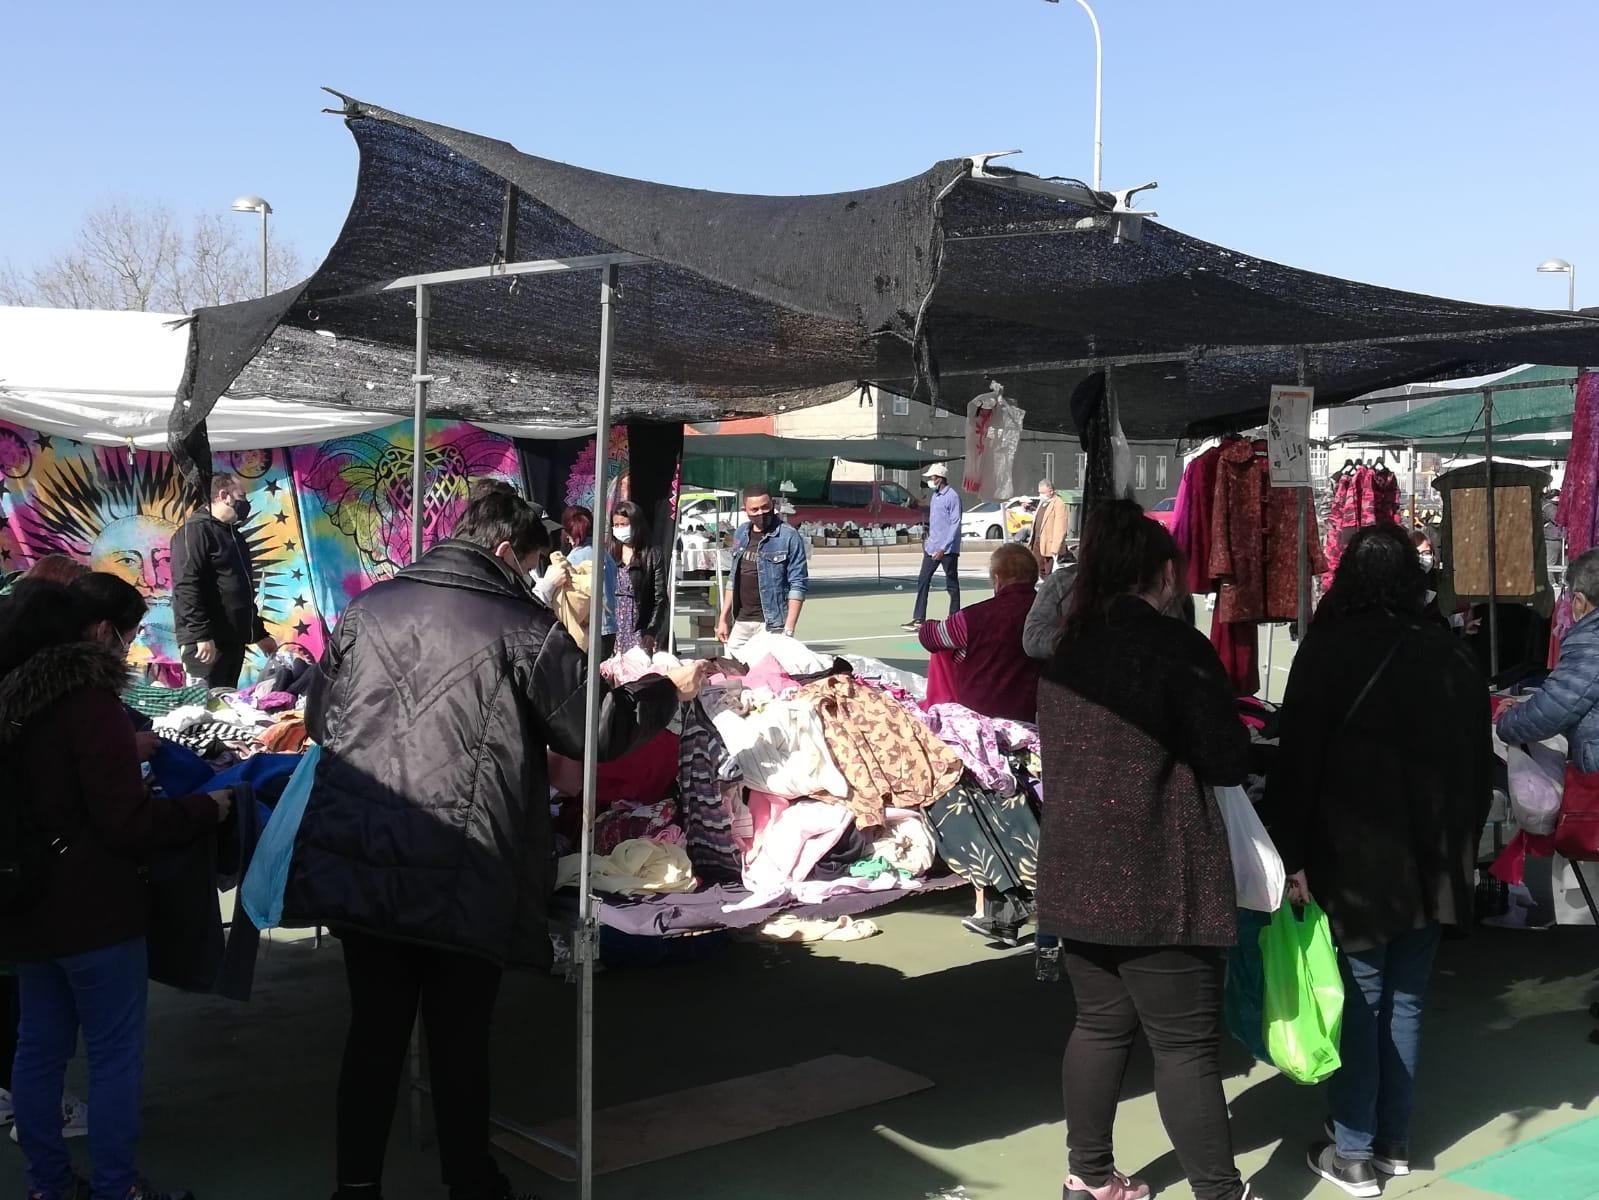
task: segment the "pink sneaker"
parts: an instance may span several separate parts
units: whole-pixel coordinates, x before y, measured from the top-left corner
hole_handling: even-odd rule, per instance
[[[1152,1192],[1146,1183],[1113,1170],[1111,1177],[1105,1184],[1098,1187],[1090,1187],[1074,1175],[1068,1175],[1063,1194],[1063,1200],[1148,1200]]]

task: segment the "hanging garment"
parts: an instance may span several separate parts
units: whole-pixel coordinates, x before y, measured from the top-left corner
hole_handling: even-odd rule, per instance
[[[1596,532],[1599,521],[1599,372],[1580,372],[1577,380],[1571,441],[1555,521],[1565,531],[1567,560],[1571,561],[1599,542]]]
[[[1239,695],[1252,695],[1260,690],[1261,682],[1258,667],[1258,630],[1256,624],[1245,622],[1227,622],[1212,619],[1210,638],[1231,684]]]
[[[962,488],[982,500],[1006,500],[1014,494],[1013,479],[1014,462],[1021,443],[1025,414],[1024,410],[1006,402],[1001,394],[991,391],[975,397],[968,405],[964,473]]]
[[[1083,497],[1083,512],[1088,513],[1098,502],[1116,497],[1111,425],[1107,408],[1107,388],[1105,371],[1095,371],[1084,378],[1073,390],[1070,407],[1086,463],[1081,482]]]
[[[1550,617],[1554,607],[1554,595],[1549,580],[1543,525],[1544,493],[1551,479],[1546,470],[1497,462],[1493,465],[1496,541],[1496,594],[1499,601],[1529,604],[1540,617]],[[1442,555],[1444,565],[1438,586],[1438,604],[1441,612],[1454,612],[1461,603],[1484,603],[1488,600],[1486,463],[1480,463],[1437,476],[1433,486],[1443,498]]]
[[[1214,579],[1209,569],[1217,472],[1220,464],[1221,446],[1204,451],[1185,469],[1182,487],[1187,500],[1179,499],[1180,514],[1174,521],[1174,535],[1186,558],[1188,592],[1194,595],[1205,595],[1216,591]]]
[[[1270,487],[1269,459],[1258,455],[1250,441],[1230,441],[1222,450],[1215,493],[1210,571],[1221,583],[1215,621],[1287,621],[1297,619],[1298,550],[1296,532],[1300,489]],[[1313,507],[1306,505],[1305,528],[1310,573],[1322,573],[1325,564]]]
[[[1372,470],[1369,485],[1370,493],[1363,519],[1368,512],[1371,520],[1364,521],[1364,525],[1395,524],[1399,522],[1400,508],[1398,479],[1392,470],[1385,465]]]
[[[800,689],[795,699],[814,706],[821,717],[826,744],[849,786],[846,803],[863,829],[884,826],[886,807],[922,808],[957,784],[964,769],[959,757],[891,697],[848,676],[832,676]]]
[[[696,874],[708,883],[738,882],[741,874],[742,853],[733,833],[734,819],[723,798],[719,773],[728,758],[726,749],[699,701],[683,706],[678,778],[680,821],[685,833],[685,847]]]

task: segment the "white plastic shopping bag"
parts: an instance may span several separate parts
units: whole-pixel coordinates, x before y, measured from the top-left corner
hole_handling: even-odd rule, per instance
[[[1218,806],[1227,829],[1229,846],[1234,870],[1238,907],[1257,912],[1274,914],[1281,905],[1285,892],[1286,874],[1281,858],[1243,788],[1232,786],[1214,788]]]
[[[1529,834],[1546,835],[1554,833],[1559,817],[1563,797],[1564,775],[1564,759],[1541,745],[1530,747],[1511,745],[1506,747],[1511,811],[1519,828]]]

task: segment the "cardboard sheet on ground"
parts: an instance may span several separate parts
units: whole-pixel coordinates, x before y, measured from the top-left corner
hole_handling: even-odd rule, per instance
[[[784,1068],[737,1078],[602,1110],[594,1114],[595,1173],[601,1175],[683,1155],[932,1089],[931,1080],[874,1059],[832,1055]],[[576,1180],[576,1162],[515,1135],[503,1133],[494,1139],[495,1145],[560,1181]],[[566,1146],[575,1146],[575,1121],[563,1120],[540,1127],[533,1132]]]

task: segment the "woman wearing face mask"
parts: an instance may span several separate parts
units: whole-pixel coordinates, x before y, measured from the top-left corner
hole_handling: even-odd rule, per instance
[[[143,784],[132,724],[118,698],[127,678],[126,654],[147,609],[137,590],[118,578],[90,574],[69,588],[43,584],[20,591],[7,608],[0,631],[0,742],[16,833],[15,873],[0,885],[0,956],[18,962],[22,1021],[12,1083],[18,1139],[26,1159],[32,1194],[50,1200],[89,1194],[74,1176],[63,1138],[61,1103],[63,1076],[81,1028],[89,1066],[94,1196],[159,1200],[135,1171],[147,995],[146,896],[139,862],[152,853],[195,839],[227,817],[233,801],[228,791],[169,799],[152,797]]]
[[[630,501],[621,501],[611,511],[611,557],[618,567],[616,593],[617,653],[625,653],[637,645],[653,655],[663,635],[668,607],[665,563],[660,548],[649,543],[649,530],[641,507]]]
[[[1236,937],[1235,889],[1225,828],[1209,787],[1244,783],[1248,773],[1248,736],[1236,715],[1234,694],[1207,638],[1166,614],[1181,584],[1180,553],[1170,534],[1128,500],[1098,505],[1088,518],[1064,635],[1039,684],[1038,703],[1045,780],[1036,903],[1040,931],[1061,938],[1062,961],[1076,998],[1076,1020],[1067,1045],[1063,1070],[1069,1156],[1067,1194],[1075,1200],[1146,1200],[1148,1186],[1117,1171],[1112,1149],[1113,1121],[1134,1035],[1142,1027],[1153,1053],[1159,1112],[1197,1200],[1238,1200],[1249,1193],[1235,1166],[1219,1062],[1223,951]]]

